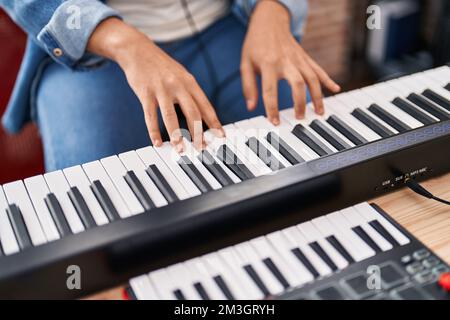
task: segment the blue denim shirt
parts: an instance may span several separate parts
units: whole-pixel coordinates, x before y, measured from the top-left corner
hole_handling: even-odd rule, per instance
[[[46,64],[53,60],[69,68],[87,68],[100,62],[101,58],[86,52],[87,42],[98,24],[109,17],[120,17],[119,13],[107,6],[103,0],[0,0],[0,5],[11,17],[28,35],[27,46],[19,73],[6,111],[2,120],[5,129],[11,133],[19,132],[23,125],[34,118],[33,112],[36,89],[39,83],[40,75]],[[290,10],[292,31],[294,35],[300,37],[302,32],[303,23],[307,10],[307,0],[278,0]],[[252,11],[258,0],[234,0],[232,6],[232,11],[242,22],[247,23]],[[78,25],[76,18],[75,14],[80,17]]]

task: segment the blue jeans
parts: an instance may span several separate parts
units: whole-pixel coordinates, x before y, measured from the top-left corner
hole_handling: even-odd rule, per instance
[[[74,71],[55,63],[48,65],[43,73],[37,93],[37,120],[43,142],[46,170],[51,171],[99,159],[108,156],[150,145],[150,141],[145,124],[141,104],[127,82],[124,73],[116,63],[109,61],[88,70]],[[184,66],[195,77],[215,108],[219,118],[223,124],[230,123],[265,113],[261,96],[256,111],[249,113],[246,108],[245,100],[243,96],[239,70],[241,50],[247,28],[230,13],[199,34],[204,46],[212,60],[213,76],[199,47],[198,37],[193,37],[170,43],[160,44],[161,48]],[[292,106],[290,89],[286,82],[281,81],[279,87],[279,104],[281,108]],[[161,121],[160,127],[165,128]]]

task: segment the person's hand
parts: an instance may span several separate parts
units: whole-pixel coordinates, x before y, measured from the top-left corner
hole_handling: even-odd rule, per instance
[[[146,36],[116,18],[106,20],[98,26],[91,38],[89,50],[111,58],[117,62],[125,72],[128,82],[142,104],[146,123],[152,143],[156,146],[161,146],[162,140],[158,120],[158,106],[161,110],[162,118],[170,137],[171,143],[179,152],[183,150],[182,137],[175,108],[178,104],[186,118],[190,133],[196,148],[203,148],[203,135],[202,120],[220,136],[223,136],[223,130],[214,109],[192,75],[181,65],[170,57]]]
[[[290,14],[284,6],[276,1],[265,1],[259,2],[253,12],[242,51],[241,70],[243,90],[247,103],[247,107],[250,111],[256,108],[258,97],[258,91],[256,79],[256,74],[260,74],[262,79],[262,95],[268,119],[275,125],[279,124],[278,97],[278,80],[283,79],[287,80],[291,87],[293,103],[296,117],[300,119],[304,117],[306,104],[306,84],[309,89],[316,113],[323,114],[324,110],[321,83],[335,94],[340,88],[328,75],[302,48],[290,32]]]

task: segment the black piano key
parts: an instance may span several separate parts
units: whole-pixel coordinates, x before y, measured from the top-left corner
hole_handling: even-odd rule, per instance
[[[376,120],[368,115],[363,111],[359,108],[357,108],[352,111],[352,115],[363,123],[368,127],[379,135],[384,138],[394,135],[394,133]]]
[[[175,289],[177,290],[173,291],[173,293],[176,299],[179,300],[186,300],[185,296],[184,295],[180,289]]]
[[[258,139],[254,137],[250,137],[246,142],[246,144],[271,170],[276,171],[284,168],[284,165],[278,161],[270,151],[263,145],[261,143]]]
[[[297,124],[292,131],[293,134],[307,145],[315,152],[319,155],[323,156],[334,153],[333,152],[332,150],[331,150],[313,135],[302,125],[301,124]]]
[[[312,264],[307,258],[302,251],[299,248],[295,248],[291,250],[292,252],[303,264],[314,277],[314,278],[318,278],[320,275],[319,273]]]
[[[266,286],[255,270],[251,265],[247,265],[243,267],[245,268],[244,269],[249,276],[260,290],[264,295],[266,297],[270,295],[270,293]]]
[[[32,246],[31,238],[30,237],[21,212],[18,206],[14,204],[9,205],[6,211],[13,230],[16,237],[19,248],[22,250],[26,249]]]
[[[411,130],[412,128],[410,127],[402,121],[387,112],[387,111],[376,104],[372,104],[368,109],[368,110],[395,129],[399,132],[405,132]]]
[[[338,268],[331,258],[328,255],[323,249],[317,241],[310,243],[309,245],[324,262],[329,266],[332,271],[334,271],[338,270]]]
[[[210,298],[208,294],[203,286],[200,282],[196,282],[195,284],[194,282],[194,287],[197,292],[202,299],[205,300],[210,300]]]
[[[251,172],[233,152],[228,146],[223,145],[218,148],[217,155],[218,159],[222,161],[235,175],[239,177],[242,181],[254,178],[255,177]]]
[[[103,186],[99,180],[95,180],[90,186],[100,205],[108,218],[108,220],[112,222],[112,221],[119,220],[120,216],[117,211],[112,201]]]
[[[423,95],[432,101],[444,108],[448,111],[450,111],[450,101],[444,97],[439,94],[435,92],[430,89],[427,89],[423,91],[422,95]]]
[[[221,167],[207,150],[202,150],[202,151],[197,157],[208,170],[216,179],[223,187],[234,184],[234,182],[228,175],[222,167]]]
[[[291,147],[275,133],[273,132],[269,132],[266,137],[266,140],[285,158],[293,165],[304,162],[306,161]]]
[[[90,210],[85,201],[82,195],[77,187],[73,187],[69,190],[68,195],[72,202],[85,228],[88,229],[96,226],[96,224],[95,220],[94,220]]]
[[[235,300],[235,298],[228,286],[222,277],[223,276],[218,275],[213,278],[214,281],[227,299],[230,300]]]
[[[290,286],[288,282],[284,276],[278,268],[274,263],[271,258],[266,258],[262,261],[280,283],[285,289],[289,288]]]
[[[184,156],[182,156],[178,161],[179,165],[188,176],[191,180],[198,188],[202,193],[205,193],[213,190],[213,189],[208,182],[201,174],[195,166],[188,157]]]
[[[338,136],[327,127],[320,121],[320,120],[316,119],[311,122],[310,127],[315,131],[329,143],[339,151],[340,151],[347,149],[352,147],[346,142]]]
[[[156,208],[156,206],[150,197],[142,184],[137,177],[133,171],[128,171],[124,177],[125,180],[143,207],[146,211],[151,209]]]
[[[381,249],[375,242],[366,232],[361,226],[357,226],[352,228],[353,232],[354,232],[368,245],[377,253],[381,252],[382,251]]]
[[[431,124],[437,122],[436,120],[431,117],[427,114],[416,108],[411,104],[407,101],[401,98],[397,97],[391,102],[400,109],[407,113],[414,118],[425,125]]]
[[[68,235],[72,234],[72,232],[63,211],[59,202],[55,195],[53,193],[49,193],[45,199],[44,200],[54,221],[60,235],[62,237],[68,236]]]
[[[165,198],[169,204],[177,201],[180,200],[155,164],[151,164],[146,170],[147,174],[154,183]]]
[[[450,91],[450,83],[448,83],[444,88],[449,91]]]
[[[361,145],[367,143],[368,141],[356,131],[335,115],[331,115],[326,121],[333,127],[353,143],[356,145]]]
[[[368,223],[379,233],[379,234],[395,247],[398,246],[399,246],[399,244],[395,238],[386,230],[378,220],[373,220]]]
[[[333,235],[326,237],[326,240],[340,253],[349,264],[351,264],[355,262],[354,258],[351,255],[344,247],[337,238]]]
[[[436,106],[425,98],[415,93],[412,93],[406,98],[410,101],[417,105],[417,106],[431,114],[437,118],[441,120],[446,120],[450,119],[450,117],[447,113]]]

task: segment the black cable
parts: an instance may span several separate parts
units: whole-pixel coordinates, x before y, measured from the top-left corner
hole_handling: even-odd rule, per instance
[[[432,199],[447,205],[450,205],[450,201],[445,200],[435,196],[430,192],[420,185],[420,184],[415,181],[411,179],[407,179],[405,182],[408,187],[413,191],[416,193],[429,199]]]

